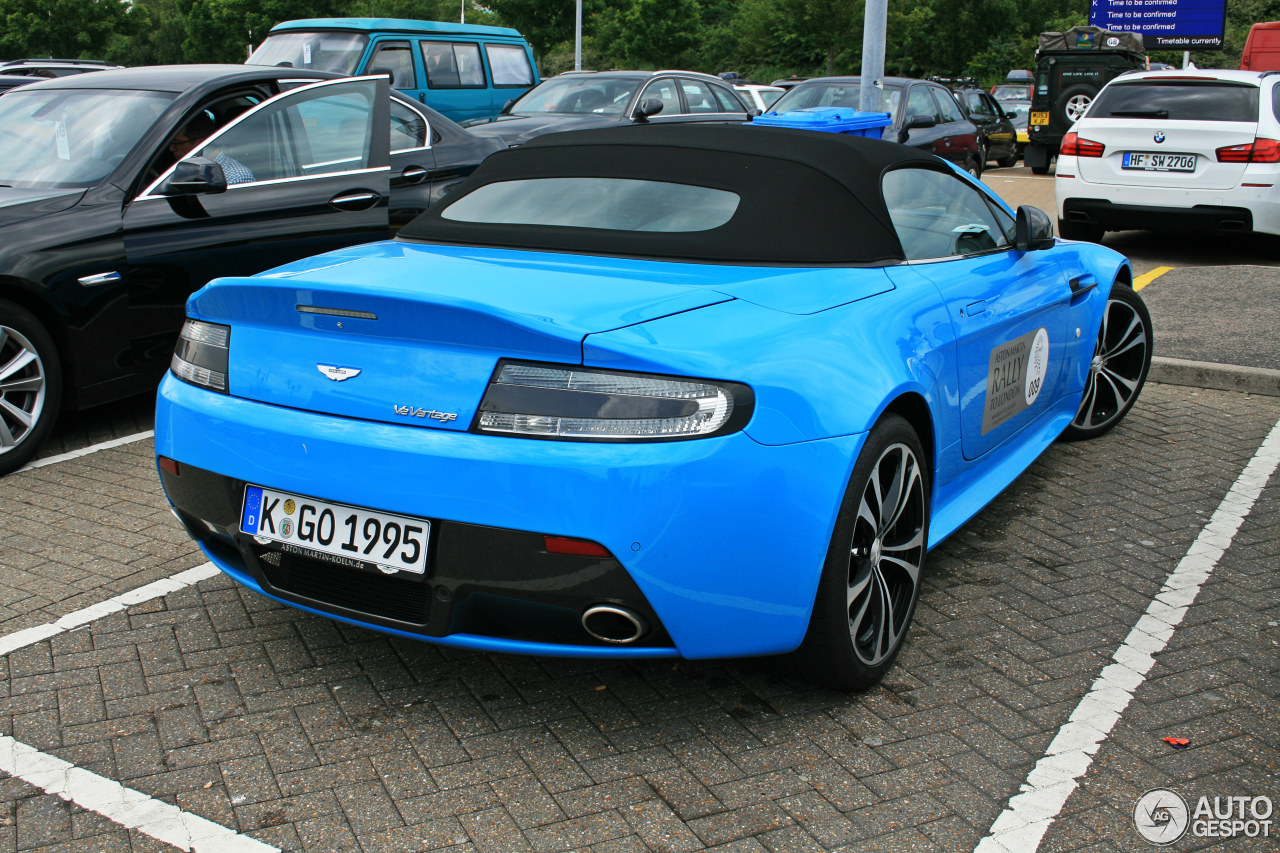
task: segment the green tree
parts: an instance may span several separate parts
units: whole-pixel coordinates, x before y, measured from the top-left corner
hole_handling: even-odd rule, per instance
[[[0,0],[0,56],[15,58],[49,56],[61,58],[102,58],[113,35],[126,29],[125,6],[117,0]]]

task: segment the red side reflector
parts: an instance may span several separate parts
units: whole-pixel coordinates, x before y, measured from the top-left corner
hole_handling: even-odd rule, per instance
[[[161,469],[177,476],[181,476],[180,465],[178,461],[162,456],[158,456],[158,464]]]
[[[1070,174],[1060,173],[1056,173],[1056,177],[1061,178],[1065,178],[1074,179],[1076,175]]]
[[[1102,157],[1106,147],[1101,143],[1079,137],[1075,132],[1069,132],[1064,136],[1060,146],[1060,155],[1093,158]]]
[[[610,557],[610,552],[603,546],[593,541],[548,535],[544,535],[544,548],[549,553],[583,556]]]
[[[1216,149],[1215,154],[1219,162],[1240,163],[1269,163],[1280,162],[1280,141],[1264,138],[1257,138],[1251,143],[1224,147]]]

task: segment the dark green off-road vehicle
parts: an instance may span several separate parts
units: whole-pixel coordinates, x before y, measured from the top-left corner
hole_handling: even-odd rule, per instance
[[[1028,129],[1029,141],[1024,153],[1025,163],[1037,174],[1047,173],[1063,137],[1074,122],[1083,115],[1102,86],[1112,79],[1128,71],[1146,69],[1148,63],[1141,37],[1138,33],[1114,32],[1091,26],[1078,26],[1061,33],[1047,32],[1040,36]]]

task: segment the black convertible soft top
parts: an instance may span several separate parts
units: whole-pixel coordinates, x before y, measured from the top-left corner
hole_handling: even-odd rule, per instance
[[[905,257],[881,195],[880,180],[885,171],[908,165],[947,171],[944,161],[906,146],[844,134],[730,124],[653,124],[543,135],[518,148],[494,153],[448,196],[445,204],[427,211],[401,230],[400,240],[717,263],[847,265],[878,264]],[[443,217],[449,206],[480,187],[505,181],[578,177],[650,180],[727,190],[741,197],[736,211],[726,223],[710,230],[671,233],[539,225],[461,221]]]

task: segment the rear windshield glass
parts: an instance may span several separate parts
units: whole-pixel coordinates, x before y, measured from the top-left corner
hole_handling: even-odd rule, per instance
[[[1218,83],[1156,83],[1145,81],[1138,83],[1111,85],[1100,93],[1088,113],[1089,118],[1116,118],[1218,121],[1256,122],[1258,118],[1258,90],[1256,86]]]
[[[441,214],[443,218],[463,222],[552,226],[647,232],[693,232],[710,230],[727,223],[737,209],[740,199],[736,193],[712,188],[646,180],[610,178],[542,178],[505,181],[482,186],[449,206]]]

